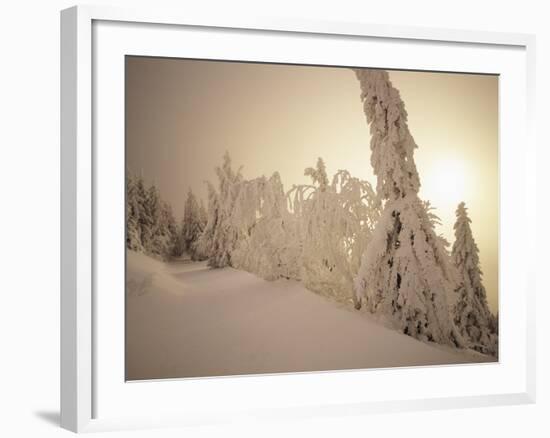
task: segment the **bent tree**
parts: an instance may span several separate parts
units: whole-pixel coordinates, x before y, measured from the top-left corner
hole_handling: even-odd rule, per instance
[[[460,346],[465,345],[450,316],[448,300],[455,292],[457,282],[443,239],[436,234],[434,219],[425,203],[419,198],[420,180],[414,160],[414,151],[417,147],[407,123],[407,113],[399,92],[392,84],[386,71],[369,69],[356,69],[355,73],[360,83],[363,107],[371,135],[371,162],[377,181],[377,191],[384,203],[381,215],[362,258],[360,269],[355,281],[356,299],[365,301],[369,310],[388,319],[404,333],[419,339]]]

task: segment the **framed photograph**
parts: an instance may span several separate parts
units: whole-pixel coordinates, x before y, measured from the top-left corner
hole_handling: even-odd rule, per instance
[[[526,255],[534,246],[534,144],[532,136],[534,36],[362,24],[259,20],[79,6],[61,12],[62,156],[61,425],[74,432],[302,417],[468,406],[529,403],[534,401],[534,273]]]

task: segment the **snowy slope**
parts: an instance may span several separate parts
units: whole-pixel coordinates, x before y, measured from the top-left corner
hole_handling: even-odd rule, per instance
[[[141,379],[229,375],[422,365],[489,361],[493,359],[471,352],[457,351],[435,345],[423,343],[377,324],[366,315],[343,308],[307,290],[298,282],[282,280],[269,282],[248,273],[230,268],[210,269],[203,263],[163,263],[128,250],[127,301],[127,342],[126,346],[127,380]]]

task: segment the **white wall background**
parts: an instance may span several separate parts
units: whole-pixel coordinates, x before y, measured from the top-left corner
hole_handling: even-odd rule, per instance
[[[74,4],[70,1],[56,0],[45,1],[27,0],[2,4],[0,34],[0,306],[0,436],[13,437],[69,436],[69,432],[58,429],[59,377],[59,10]],[[329,20],[360,21],[376,23],[536,33],[538,46],[537,61],[538,192],[539,242],[537,255],[528,255],[543,274],[547,269],[549,238],[545,231],[549,176],[545,167],[550,157],[542,133],[549,115],[545,99],[549,99],[550,57],[550,28],[544,2],[533,0],[514,2],[467,0],[448,2],[433,0],[395,0],[382,2],[342,0],[324,3],[318,0],[280,0],[260,3],[250,0],[206,1],[200,6],[190,1],[95,1],[100,4],[193,8],[220,13],[241,10],[249,14]],[[545,310],[550,307],[548,289],[539,274],[537,311],[538,317],[538,401],[536,405],[443,411],[312,420],[277,424],[222,427],[214,426],[193,429],[112,433],[106,436],[182,436],[215,437],[219,436],[262,437],[402,436],[412,437],[549,436],[550,428],[547,418],[550,408],[548,318]]]

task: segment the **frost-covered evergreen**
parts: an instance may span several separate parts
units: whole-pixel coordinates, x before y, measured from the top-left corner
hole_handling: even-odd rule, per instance
[[[488,306],[485,288],[482,283],[482,272],[479,265],[479,251],[472,234],[470,225],[471,221],[468,215],[464,201],[458,205],[456,212],[457,219],[454,226],[455,234],[455,241],[452,248],[452,261],[459,274],[460,288],[457,293],[456,303],[453,307],[453,314],[454,320],[462,335],[469,342],[471,347],[481,352],[491,354],[496,356],[498,351],[498,339],[496,318],[492,314]]]
[[[165,229],[165,225],[162,221],[162,209],[163,205],[157,187],[153,184],[147,192],[146,213],[146,218],[150,221],[147,238],[145,241],[145,245],[149,252],[156,255],[161,256],[166,253],[166,242],[165,238],[167,230]]]
[[[409,130],[407,122],[407,113],[399,92],[391,83],[387,72],[383,70],[357,69],[355,71],[360,84],[364,113],[370,126],[371,140],[370,144],[371,152],[371,164],[377,179],[377,193],[384,199],[398,199],[410,193],[418,193],[420,186],[419,178],[413,156],[417,146]]]
[[[418,196],[420,182],[414,159],[414,149],[417,147],[407,125],[407,113],[398,91],[391,83],[387,72],[382,70],[357,69],[356,74],[360,83],[364,111],[371,134],[371,163],[377,179],[377,193],[385,201],[381,217],[362,257],[361,267],[355,281],[357,300],[365,299],[369,310],[389,319],[404,333],[417,338],[442,343],[463,346],[463,341],[451,318],[448,300],[457,286],[451,263],[443,241],[435,232],[433,220],[426,205]]]
[[[357,274],[361,258],[379,215],[378,201],[374,191],[368,182],[352,177],[347,171],[341,170],[335,174],[330,184],[323,159],[319,158],[315,168],[307,168],[304,175],[312,177],[312,185],[294,186],[289,193],[290,202],[298,230],[300,255],[300,278],[308,288],[341,301],[354,300],[353,279]]]
[[[171,257],[176,237],[176,228],[174,219],[171,208],[161,197],[157,187],[153,184],[147,192],[145,215],[146,221],[149,225],[146,234],[147,237],[144,243],[145,248],[148,253],[164,259]]]
[[[131,250],[145,253],[159,258],[166,259],[172,255],[177,234],[177,229],[171,207],[162,199],[158,190],[154,184],[147,189],[142,177],[136,177],[128,173],[126,181],[126,247]]]
[[[202,226],[203,231],[205,227],[208,220],[208,215],[202,199],[200,199],[199,204],[199,220],[202,225]]]
[[[325,164],[322,158],[319,157],[316,164],[315,168],[310,167],[305,169],[304,174],[306,176],[310,176],[314,184],[316,184],[321,192],[323,192],[327,190],[329,183],[328,177]]]
[[[249,271],[268,280],[297,278],[299,274],[299,260],[298,237],[293,223],[293,219],[288,210],[286,198],[280,176],[276,171],[269,179],[261,177],[254,180],[242,182],[234,213],[234,222],[240,229],[239,233],[241,237],[232,257],[234,267]]]
[[[182,231],[185,227],[185,223],[183,217],[177,227],[176,238],[174,244],[172,256],[176,258],[182,257],[186,250],[184,237]]]
[[[214,238],[219,221],[220,209],[218,195],[215,188],[212,183],[207,182],[208,196],[208,208],[206,214],[206,222],[203,231],[195,243],[194,248],[195,253],[201,260],[210,258],[214,253]]]
[[[240,169],[236,171],[231,168],[231,159],[227,151],[223,158],[223,163],[221,167],[217,167],[216,172],[218,179],[218,196],[217,219],[215,225],[211,231],[213,232],[211,244],[209,251],[208,266],[216,268],[221,268],[227,266],[231,266],[231,255],[237,244],[239,239],[239,228],[233,221],[233,212],[239,192],[242,179]]]
[[[139,212],[138,214],[139,222],[140,241],[144,252],[148,252],[150,240],[151,240],[153,221],[151,216],[148,199],[148,190],[142,176],[137,179],[136,184],[137,200]]]
[[[196,243],[198,240],[204,229],[205,224],[201,218],[201,214],[199,204],[195,196],[191,190],[189,190],[186,200],[184,210],[184,215],[180,231],[181,234],[179,246],[191,256],[192,260],[197,260],[201,258],[196,248]]]
[[[144,202],[139,199],[139,194],[137,186],[137,180],[129,171],[126,176],[126,245],[128,249],[139,252],[143,251],[143,246],[141,240],[140,215],[140,205]]]
[[[253,254],[252,241],[256,238],[252,235],[259,236],[257,230],[260,217],[260,211],[264,189],[267,182],[266,178],[262,176],[251,180],[242,180],[239,184],[238,195],[233,208],[231,218],[233,226],[237,231],[237,234],[240,238],[232,252],[232,266],[255,273],[259,275],[258,260],[258,254]],[[262,242],[265,246],[266,244],[262,235]]]
[[[172,257],[174,251],[174,247],[176,243],[178,233],[178,229],[171,205],[164,201],[162,201],[161,220],[164,225],[165,240],[164,251],[162,255],[164,259],[168,259]]]

